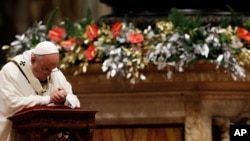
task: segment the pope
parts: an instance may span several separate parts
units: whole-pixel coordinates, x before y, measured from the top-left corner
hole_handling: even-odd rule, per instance
[[[80,102],[77,96],[73,92],[71,84],[67,80],[63,74],[57,67],[59,63],[59,51],[57,46],[53,42],[47,41],[43,41],[38,43],[35,48],[24,52],[21,54],[14,57],[8,62],[3,66],[0,72],[0,138],[1,141],[19,141],[24,140],[22,136],[16,133],[14,129],[12,129],[12,122],[6,118],[25,108],[32,107],[38,105],[49,105],[47,106],[63,105],[68,106],[72,108],[76,108],[80,107]]]

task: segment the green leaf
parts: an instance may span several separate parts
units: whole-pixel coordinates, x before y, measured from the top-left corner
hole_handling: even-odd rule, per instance
[[[47,29],[46,33],[48,33],[48,31],[52,28],[53,24],[53,21],[56,14],[58,10],[58,7],[56,7],[52,12],[50,16],[49,17],[48,21],[46,25]]]
[[[91,9],[89,8],[88,7],[87,12],[86,18],[84,18],[77,22],[83,27],[85,27],[91,23],[93,18],[92,17]]]
[[[192,18],[193,17],[186,16],[177,10],[178,9],[173,8],[168,16],[167,20],[171,21],[175,26],[179,28],[185,32],[187,32],[189,30],[202,25],[202,21],[201,18],[199,18],[198,14],[196,17]]]
[[[242,22],[239,17],[231,6],[227,5],[227,6],[230,11],[232,16],[232,20],[231,25],[232,25],[235,26],[233,25],[238,26],[242,26]]]

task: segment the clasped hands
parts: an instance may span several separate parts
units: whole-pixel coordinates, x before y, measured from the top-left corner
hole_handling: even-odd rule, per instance
[[[61,88],[58,88],[52,91],[52,93],[50,95],[50,103],[59,104],[63,104],[64,103],[66,99],[67,93],[65,89],[60,87]]]

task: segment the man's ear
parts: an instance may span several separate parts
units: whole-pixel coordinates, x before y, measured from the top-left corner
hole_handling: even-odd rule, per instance
[[[31,54],[31,64],[33,64],[35,62],[36,58],[34,54]]]

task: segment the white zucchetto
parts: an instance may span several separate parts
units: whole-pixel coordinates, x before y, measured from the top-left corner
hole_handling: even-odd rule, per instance
[[[48,41],[45,41],[38,43],[34,49],[33,48],[33,53],[37,55],[43,55],[52,54],[59,53],[58,47],[52,42]]]

